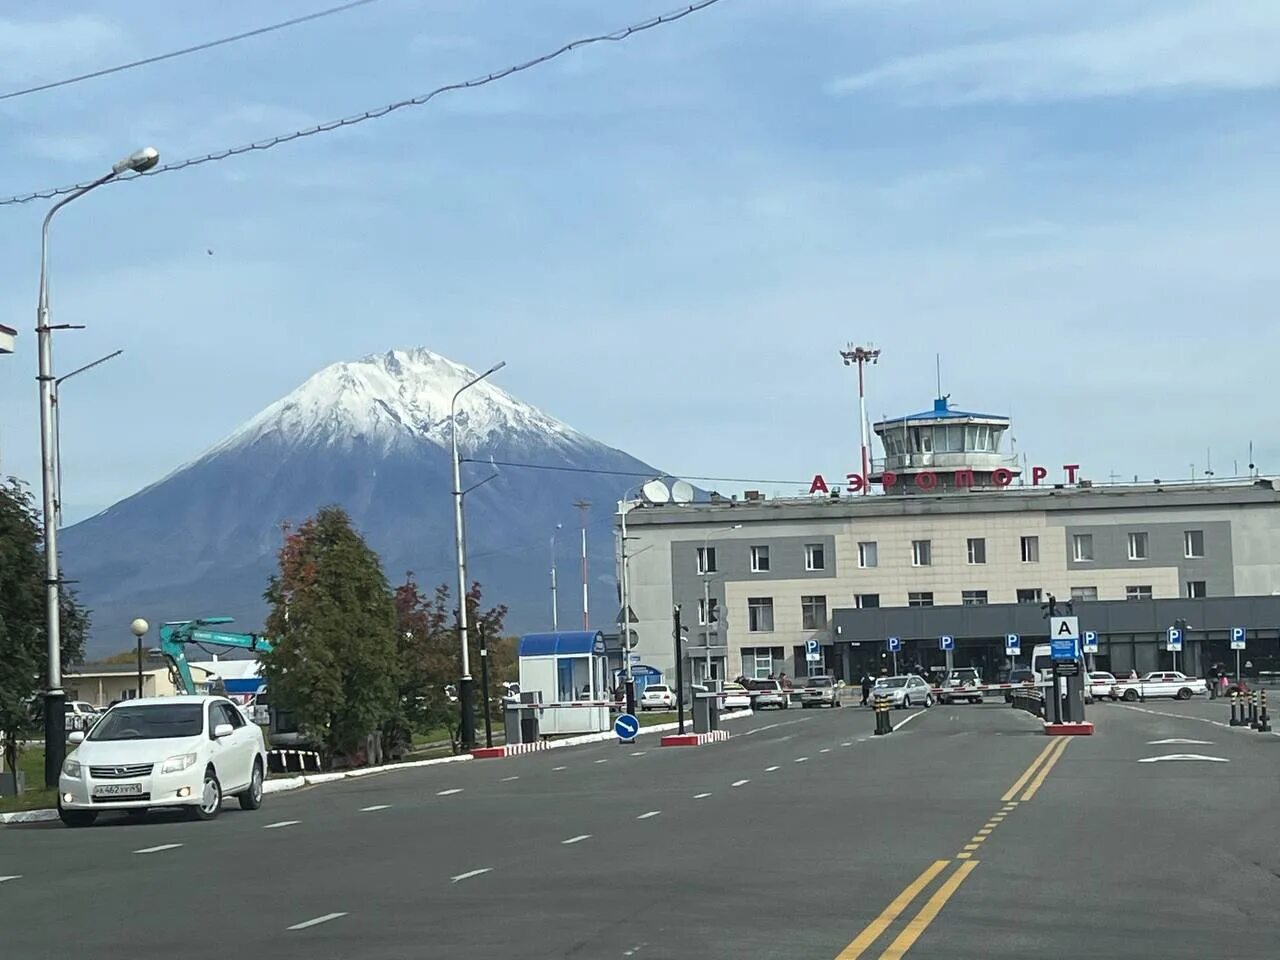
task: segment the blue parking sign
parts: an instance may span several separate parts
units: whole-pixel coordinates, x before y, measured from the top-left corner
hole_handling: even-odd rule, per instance
[[[886,642],[888,651],[895,653],[901,651],[901,642],[900,638],[896,636],[888,637]]]
[[[1005,653],[1009,656],[1016,656],[1020,655],[1020,635],[1011,633],[1006,635]]]
[[[954,650],[955,643],[953,635],[942,635],[939,639],[939,648],[943,651],[949,651]]]
[[[1246,627],[1232,627],[1230,633],[1230,649],[1235,650],[1242,650],[1246,649]]]

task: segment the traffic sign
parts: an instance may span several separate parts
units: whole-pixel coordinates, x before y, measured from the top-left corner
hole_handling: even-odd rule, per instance
[[[887,650],[894,653],[901,651],[901,641],[899,637],[894,636],[888,638],[886,642]]]
[[[953,651],[955,644],[954,637],[950,635],[942,635],[939,639],[939,649],[943,651]]]
[[[1078,640],[1080,636],[1078,618],[1073,616],[1065,617],[1050,617],[1050,641],[1069,639],[1073,641]]]
[[[1067,638],[1061,639],[1054,637],[1051,641],[1051,659],[1054,661],[1074,661],[1077,656],[1077,642],[1075,638]]]
[[[806,652],[810,654],[819,652],[819,640],[811,638],[806,641]]]
[[[1087,654],[1091,653],[1095,654],[1098,653],[1098,640],[1096,631],[1088,630],[1083,632],[1082,641],[1082,651]]]
[[[1006,635],[1005,652],[1007,656],[1015,657],[1020,655],[1020,635],[1011,633]]]
[[[1177,627],[1168,627],[1166,648],[1168,652],[1181,652],[1183,644],[1183,631]]]
[[[1242,650],[1246,649],[1246,627],[1232,627],[1230,637],[1230,649],[1235,650]]]
[[[639,721],[635,715],[624,713],[617,717],[614,726],[614,731],[620,740],[628,742],[632,741],[637,734],[640,726]]]
[[[806,641],[806,662],[821,662],[822,658],[819,641],[811,638]]]

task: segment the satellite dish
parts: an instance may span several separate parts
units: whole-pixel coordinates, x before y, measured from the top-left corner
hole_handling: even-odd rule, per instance
[[[641,495],[647,502],[658,505],[667,503],[671,497],[669,490],[661,480],[656,479],[648,481],[644,484],[641,490]]]
[[[672,501],[679,504],[692,502],[694,494],[694,489],[692,485],[685,481],[681,480],[676,480],[671,487],[671,495]]]

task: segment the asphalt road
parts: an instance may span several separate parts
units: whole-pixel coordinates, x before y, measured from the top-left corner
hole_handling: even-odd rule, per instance
[[[45,824],[0,829],[1,950],[14,958],[249,957],[367,960],[432,957],[731,958],[1055,958],[1090,954],[1116,958],[1280,957],[1280,738],[1218,727],[1219,705],[1154,702],[1093,707],[1096,736],[1063,740],[1043,737],[1036,720],[998,703],[937,707],[916,715],[889,737],[872,737],[873,715],[860,709],[771,712],[730,724],[732,740],[699,748],[660,748],[654,736],[507,759],[449,764],[346,781],[273,796],[254,814],[230,808],[213,823],[188,823],[159,815],[140,825],[109,818],[87,831]],[[1138,762],[1171,753],[1222,758]],[[1158,744],[1166,739],[1201,739],[1201,744]]]

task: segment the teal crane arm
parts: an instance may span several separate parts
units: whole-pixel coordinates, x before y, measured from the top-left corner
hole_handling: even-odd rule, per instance
[[[188,644],[206,645],[269,652],[274,648],[271,641],[265,637],[255,634],[234,633],[207,628],[213,626],[234,622],[230,617],[214,617],[198,620],[163,623],[159,630],[161,654],[168,662],[177,682],[186,694],[196,694],[196,688],[186,656],[186,648]]]

